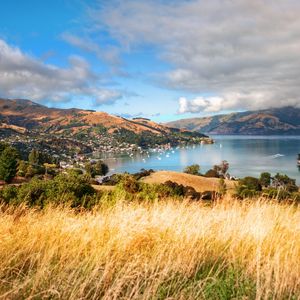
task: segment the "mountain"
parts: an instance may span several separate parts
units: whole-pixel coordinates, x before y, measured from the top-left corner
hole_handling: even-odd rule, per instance
[[[171,132],[173,130],[169,128],[144,119],[139,122],[139,120],[133,121],[120,117],[110,115],[104,112],[97,112],[88,110],[76,109],[64,109],[50,108],[33,102],[29,100],[24,100],[16,99],[14,100],[0,99],[0,121],[3,127],[16,126],[20,129],[26,130],[46,132],[61,132],[65,129],[71,129],[72,132],[76,132],[81,129],[91,126],[101,125],[108,129],[109,133],[114,133],[116,130],[123,129],[138,133],[145,131],[150,131],[158,134]]]
[[[195,118],[183,119],[167,123],[167,126],[199,132],[203,132],[207,134],[234,135],[300,135],[300,108],[289,107],[278,108],[274,108],[262,110],[242,112],[212,116],[211,117]]]
[[[176,145],[182,143],[199,142],[203,138],[207,138],[203,134],[182,129],[173,128],[156,123],[148,119],[142,118],[136,118],[132,120],[102,112],[98,112],[90,110],[76,109],[64,109],[50,108],[33,102],[29,100],[17,99],[12,100],[6,99],[0,99],[0,139],[15,143],[20,142],[19,148],[29,148],[37,147],[42,149],[54,147],[64,147],[68,149],[80,148],[80,151],[86,152],[97,151],[118,151],[121,149],[129,149],[130,145],[135,145],[144,148],[167,144]]]

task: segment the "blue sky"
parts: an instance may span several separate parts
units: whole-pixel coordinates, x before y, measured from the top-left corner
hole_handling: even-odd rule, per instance
[[[270,1],[246,0],[236,1],[169,0],[122,0],[88,0],[54,0],[50,1],[26,0],[0,1],[0,97],[11,98],[26,98],[49,106],[94,109],[128,117],[139,116],[149,117],[157,121],[163,121],[228,112],[288,105],[300,105],[298,83],[300,64],[298,52],[300,44],[299,2],[292,0],[280,0],[275,4]]]

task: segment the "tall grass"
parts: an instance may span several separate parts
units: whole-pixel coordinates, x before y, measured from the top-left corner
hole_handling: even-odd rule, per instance
[[[300,297],[300,209],[294,207],[256,201],[250,203],[225,202],[209,207],[198,204],[170,201],[148,204],[116,204],[114,207],[79,213],[65,208],[47,208],[41,211],[20,207],[12,211],[2,209],[0,216],[0,299],[21,299],[25,298],[38,299],[161,299],[295,299]]]

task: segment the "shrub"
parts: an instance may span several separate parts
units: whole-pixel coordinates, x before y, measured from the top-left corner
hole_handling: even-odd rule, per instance
[[[89,183],[87,178],[83,176],[77,176],[66,174],[60,174],[53,179],[47,181],[34,178],[28,183],[24,184],[17,189],[8,190],[4,189],[1,194],[2,199],[7,203],[14,203],[16,204],[25,203],[30,206],[36,206],[43,207],[49,203],[56,204],[69,203],[73,207],[81,206],[85,207],[89,205],[88,201],[94,201],[95,191]]]
[[[204,176],[210,178],[218,178],[220,177],[219,174],[216,169],[211,169],[207,171]]]
[[[273,185],[278,188],[281,188],[289,192],[297,192],[299,188],[298,187],[296,184],[296,180],[294,179],[292,179],[286,175],[283,175],[278,173],[274,176],[273,181]]]
[[[151,169],[149,170],[141,169],[141,171],[133,174],[133,177],[137,180],[139,180],[144,177],[150,176],[150,175],[155,171]]]
[[[262,189],[262,187],[258,178],[248,176],[238,181],[238,185],[236,187],[236,196],[243,199],[246,198],[251,198],[256,196],[259,195]]]
[[[8,186],[4,186],[2,190],[0,190],[0,200],[7,204],[9,204],[12,199],[16,199],[18,190],[17,191],[17,187],[13,185],[6,185]]]
[[[114,174],[110,176],[104,178],[102,182],[103,185],[109,185],[114,186],[121,182],[124,177],[125,176],[129,174]]]
[[[120,183],[120,186],[128,193],[133,194],[137,193],[140,189],[140,185],[138,181],[133,177],[134,176],[129,175],[124,176],[124,177]]]
[[[227,187],[224,179],[222,178],[219,179],[218,191],[221,196],[224,196],[225,195],[227,191]]]
[[[190,174],[193,175],[200,175],[199,170],[200,172],[200,166],[198,164],[194,164],[190,166],[188,166],[184,169],[184,173]]]
[[[220,175],[218,176],[223,176],[223,178],[226,174],[229,168],[229,163],[225,160],[223,160],[220,165],[216,165],[212,168]]]
[[[265,187],[266,187],[270,186],[271,182],[271,174],[268,172],[263,172],[262,174],[261,172],[260,178],[259,180],[261,185]]]

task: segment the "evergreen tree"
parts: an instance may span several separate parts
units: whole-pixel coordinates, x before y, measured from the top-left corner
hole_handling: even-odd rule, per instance
[[[1,152],[0,157],[0,179],[1,179],[8,183],[15,177],[17,172],[18,160],[17,160],[19,156],[17,151],[16,149],[9,146],[8,146]]]

